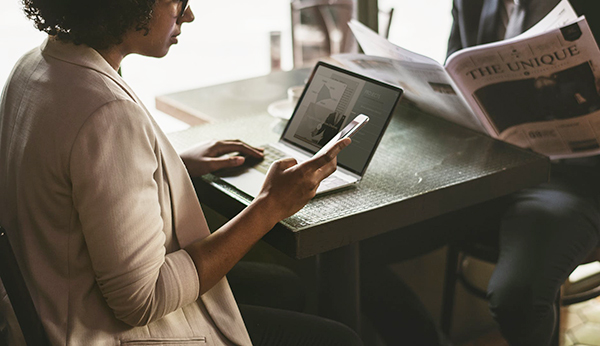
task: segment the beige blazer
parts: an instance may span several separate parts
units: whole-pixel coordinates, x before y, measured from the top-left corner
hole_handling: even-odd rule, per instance
[[[0,108],[0,222],[7,230],[36,307],[53,344],[60,345],[175,345],[251,345],[250,339],[226,279],[198,298],[200,284],[194,264],[182,247],[210,233],[187,172],[177,153],[139,100],[123,80],[96,51],[86,46],[61,43],[50,38],[40,47],[26,54],[16,65],[3,91]],[[0,296],[0,314],[10,316],[6,298]]]

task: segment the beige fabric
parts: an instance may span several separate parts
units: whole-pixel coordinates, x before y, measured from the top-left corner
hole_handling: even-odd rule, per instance
[[[154,344],[249,345],[250,341],[237,306],[225,279],[199,299],[198,294],[200,283],[193,263],[187,252],[178,249],[210,234],[185,167],[165,136],[129,87],[97,52],[88,47],[61,43],[49,38],[41,47],[26,54],[17,65],[4,89],[0,108],[0,222],[7,230],[35,304],[54,345],[114,345],[140,341]]]

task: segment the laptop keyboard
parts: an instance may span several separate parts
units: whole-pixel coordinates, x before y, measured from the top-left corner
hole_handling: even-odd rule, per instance
[[[266,144],[263,154],[264,156],[263,160],[258,163],[253,167],[262,173],[266,174],[269,168],[274,161],[291,156],[276,148]],[[347,183],[346,181],[335,176],[331,175],[321,182],[319,189],[325,189],[342,185]]]
[[[290,156],[285,153],[271,146],[267,145],[264,148],[263,156],[264,154],[263,160],[254,166],[254,168],[263,173],[266,174],[269,168],[274,161]]]

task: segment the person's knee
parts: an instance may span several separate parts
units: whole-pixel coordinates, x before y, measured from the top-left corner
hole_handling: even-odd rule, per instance
[[[556,200],[544,199],[534,199],[525,201],[513,206],[504,216],[501,223],[501,239],[511,239],[515,237],[517,239],[530,238],[530,243],[534,239],[543,243],[552,242],[573,242],[597,239],[600,227],[597,212],[589,206],[575,199],[564,197]]]
[[[589,200],[577,195],[557,190],[541,190],[543,191],[524,192],[520,195],[516,202],[511,205],[504,218],[524,219],[539,223],[541,225],[551,227],[558,225],[568,224],[574,221],[585,221],[590,222],[597,219],[598,211],[595,205],[591,205]]]

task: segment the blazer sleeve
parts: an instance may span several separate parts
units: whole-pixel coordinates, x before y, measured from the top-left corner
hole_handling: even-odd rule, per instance
[[[166,255],[164,226],[158,195],[158,185],[154,178],[159,168],[160,155],[153,127],[144,111],[134,102],[126,100],[108,102],[90,115],[81,128],[73,145],[70,162],[74,206],[79,218],[98,285],[109,306],[117,318],[132,326],[145,325],[197,300],[199,292],[199,281],[194,263],[184,249]]]

